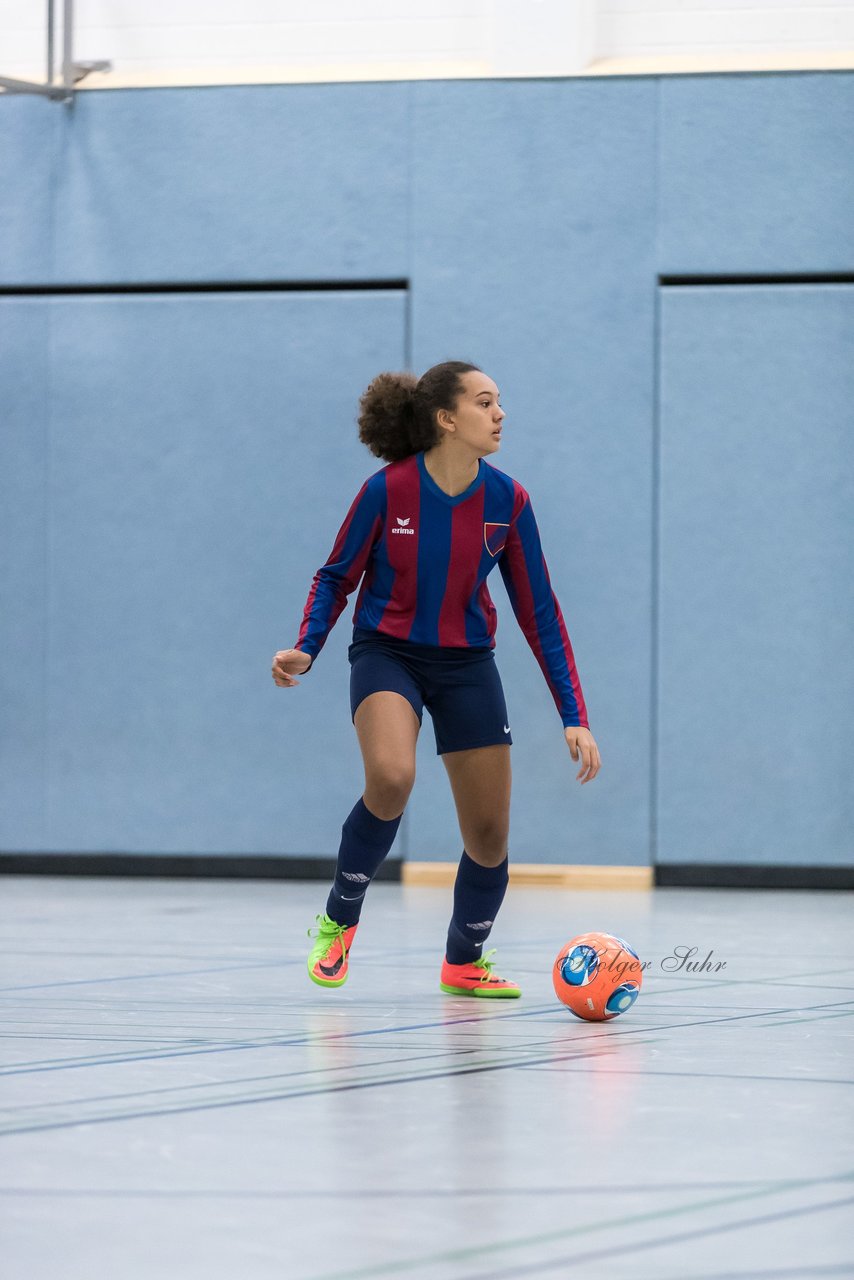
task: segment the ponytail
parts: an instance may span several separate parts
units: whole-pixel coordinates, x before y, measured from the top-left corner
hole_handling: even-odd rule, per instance
[[[460,374],[479,370],[477,366],[461,361],[449,361],[432,367],[419,380],[409,373],[384,372],[374,378],[361,397],[358,419],[359,439],[377,456],[390,464],[439,444],[442,434],[436,420],[436,412],[442,408],[452,410],[462,390]]]

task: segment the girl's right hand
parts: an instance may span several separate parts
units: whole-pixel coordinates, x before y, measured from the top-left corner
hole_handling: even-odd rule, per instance
[[[274,657],[272,667],[272,675],[275,683],[280,687],[289,687],[298,685],[299,681],[292,679],[294,675],[306,673],[312,662],[311,656],[297,649],[288,649],[277,652]]]

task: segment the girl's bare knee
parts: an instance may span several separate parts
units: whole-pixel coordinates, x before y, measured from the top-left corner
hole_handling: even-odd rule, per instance
[[[473,829],[467,830],[465,834],[465,848],[470,857],[482,865],[492,867],[500,865],[507,855],[508,830],[505,824],[484,822]]]
[[[405,766],[384,768],[371,774],[367,780],[365,791],[365,803],[369,810],[377,816],[386,820],[399,816],[405,808],[414,785],[415,771]]]

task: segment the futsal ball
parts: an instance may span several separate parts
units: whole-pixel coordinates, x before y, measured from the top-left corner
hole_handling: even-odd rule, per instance
[[[552,973],[554,988],[559,1000],[577,1017],[590,1021],[606,1021],[624,1013],[636,1000],[642,984],[642,966],[636,953],[624,940],[606,933],[592,932],[574,937],[561,948],[555,960]]]

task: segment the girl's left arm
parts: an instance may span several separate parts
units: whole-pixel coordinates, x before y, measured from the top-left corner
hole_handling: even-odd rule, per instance
[[[530,497],[520,485],[517,496],[518,513],[514,513],[504,548],[499,561],[499,567],[515,616],[542,670],[562,720],[566,741],[574,760],[583,759],[578,776],[586,782],[595,776],[601,763],[597,746],[590,732],[586,706],[572,648],[559,602],[553,590]]]

